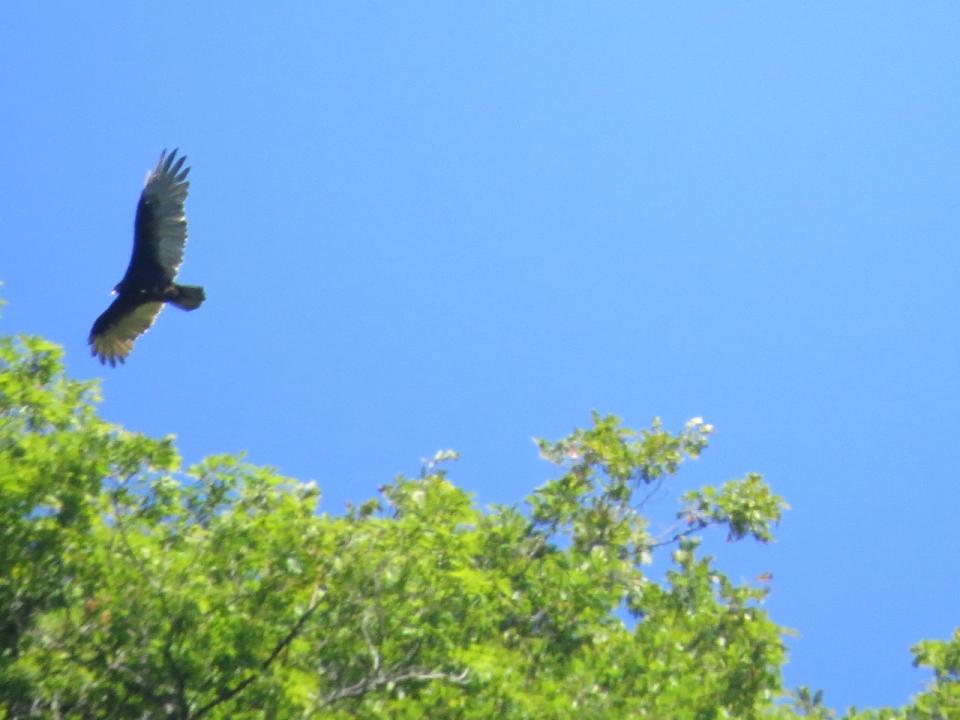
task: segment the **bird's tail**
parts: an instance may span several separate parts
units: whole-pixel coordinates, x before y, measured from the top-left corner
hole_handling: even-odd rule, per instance
[[[205,293],[203,288],[198,286],[194,286],[174,285],[167,299],[172,304],[181,309],[189,311],[197,308],[205,301]]]

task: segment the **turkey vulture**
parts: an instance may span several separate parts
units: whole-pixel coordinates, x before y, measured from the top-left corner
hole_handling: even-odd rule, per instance
[[[94,323],[88,340],[93,355],[112,366],[125,361],[138,337],[150,328],[165,303],[170,303],[184,310],[195,310],[206,299],[203,287],[178,285],[174,281],[182,261],[187,232],[184,204],[190,186],[186,178],[191,168],[184,166],[186,156],[178,157],[175,149],[169,154],[164,150],[155,169],[149,172],[137,207],[132,256],[125,274],[114,290],[115,300]]]

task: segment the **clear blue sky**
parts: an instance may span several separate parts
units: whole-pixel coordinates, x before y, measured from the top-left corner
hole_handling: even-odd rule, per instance
[[[484,503],[518,501],[553,472],[537,458],[532,436],[560,437],[599,409],[641,427],[657,414],[674,430],[698,414],[718,427],[711,449],[681,477],[684,486],[760,472],[792,505],[771,547],[712,546],[735,579],[773,571],[771,615],[794,629],[787,683],[823,688],[830,706],[903,704],[927,677],[910,666],[909,645],[924,637],[946,637],[960,621],[958,498],[960,139],[960,4],[944,2],[675,3],[350,3],[276,3],[10,3],[0,15],[1,275],[6,301],[0,331],[36,333],[64,344],[71,375],[103,378],[105,417],[146,434],[176,433],[188,462],[214,452],[247,450],[251,459],[322,486],[328,511],[367,498],[398,472],[416,473],[421,458],[448,446],[463,453],[451,476]],[[104,369],[88,355],[85,337],[128,262],[135,204],[145,175],[163,148],[178,145],[191,161],[190,238],[180,280],[207,286],[208,304],[190,316],[168,308],[123,369]],[[676,492],[660,502],[669,514]]]

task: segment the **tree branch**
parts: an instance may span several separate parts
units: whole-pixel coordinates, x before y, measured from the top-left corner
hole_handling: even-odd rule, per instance
[[[352,697],[358,697],[375,690],[384,685],[410,681],[417,681],[442,680],[457,684],[464,684],[469,674],[469,667],[458,673],[449,672],[438,670],[428,670],[421,668],[411,668],[403,671],[395,669],[387,673],[380,672],[373,676],[366,677],[351,685],[338,689],[326,694],[321,698],[320,705],[325,706],[330,705],[340,700]]]
[[[250,674],[234,686],[220,691],[217,696],[190,716],[191,720],[197,720],[205,715],[218,705],[230,700],[252,683],[269,668],[280,654],[300,633],[303,627],[319,606],[320,596],[320,587],[318,583],[314,589],[308,606],[284,637],[279,640],[270,654],[261,664],[258,670]]]
[[[658,536],[662,538],[671,533],[674,533],[669,538],[657,541],[648,545],[648,549],[652,550],[656,548],[672,544],[686,537],[707,527],[709,523],[702,519],[696,519],[692,525],[683,530],[677,530],[681,525],[679,522]]]

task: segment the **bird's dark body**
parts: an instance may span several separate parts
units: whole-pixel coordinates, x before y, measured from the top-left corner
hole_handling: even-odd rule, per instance
[[[148,242],[135,242],[132,251],[131,259],[125,274],[114,290],[118,293],[136,293],[148,291],[156,292],[173,282],[175,272],[161,264],[154,248]],[[157,208],[142,194],[138,203],[135,221],[134,238],[146,238],[150,236],[151,230],[159,222]]]
[[[187,235],[184,205],[189,186],[187,179],[189,168],[184,168],[185,155],[177,159],[175,150],[168,155],[165,150],[157,166],[149,175],[137,207],[132,256],[126,272],[114,289],[117,298],[94,323],[89,340],[93,354],[111,365],[124,361],[131,351],[134,340],[151,326],[166,302],[185,310],[197,309],[206,298],[202,287],[178,285],[174,282],[181,262]]]

